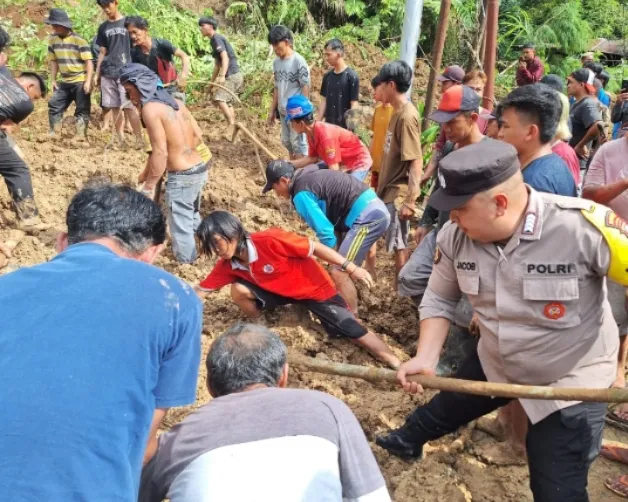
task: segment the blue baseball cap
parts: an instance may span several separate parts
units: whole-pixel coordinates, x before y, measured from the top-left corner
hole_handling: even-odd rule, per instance
[[[314,112],[314,108],[312,104],[309,99],[302,95],[296,95],[289,98],[287,102],[286,108],[287,116],[287,120],[300,119]]]

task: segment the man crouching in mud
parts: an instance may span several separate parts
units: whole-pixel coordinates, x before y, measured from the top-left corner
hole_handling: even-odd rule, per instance
[[[124,67],[121,72],[120,80],[128,94],[130,100],[136,107],[148,134],[152,150],[151,159],[146,177],[141,190],[145,194],[152,198],[156,186],[162,175],[167,169],[166,202],[168,209],[168,224],[172,240],[173,253],[179,262],[188,263],[194,262],[197,256],[194,233],[200,222],[200,200],[203,187],[207,181],[209,165],[199,154],[195,148],[197,142],[194,118],[182,102],[176,100],[164,89],[157,75],[151,70],[143,65],[132,63]]]

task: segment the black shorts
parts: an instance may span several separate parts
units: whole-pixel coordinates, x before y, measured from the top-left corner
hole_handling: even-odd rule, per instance
[[[253,293],[256,298],[256,303],[259,310],[271,310],[277,307],[292,304],[304,305],[312,314],[319,319],[324,329],[330,337],[343,337],[357,339],[367,334],[368,330],[359,323],[349,308],[345,300],[338,294],[324,301],[308,300],[298,300],[282,296],[263,289],[257,285],[243,279],[237,279],[236,283],[243,285]]]

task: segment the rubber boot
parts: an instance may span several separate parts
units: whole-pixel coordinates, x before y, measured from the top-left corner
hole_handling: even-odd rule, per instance
[[[78,141],[86,141],[87,139],[87,123],[82,119],[78,119],[76,123],[76,134],[75,139]]]
[[[62,129],[62,120],[58,120],[51,121],[49,136],[52,138],[56,138],[60,137]]]

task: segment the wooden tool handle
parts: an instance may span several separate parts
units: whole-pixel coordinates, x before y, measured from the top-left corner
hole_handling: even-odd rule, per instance
[[[240,122],[235,124],[236,130],[235,128],[234,138],[238,130],[242,131],[252,142],[256,145],[269,157],[273,160],[276,160],[278,157],[269,150],[266,146],[262,144],[256,136],[252,133]]]
[[[601,402],[618,403],[628,402],[628,389],[561,388],[557,387],[534,386],[489,382],[482,382],[432,376],[414,375],[408,377],[407,380],[416,382],[426,388],[438,390],[496,397],[547,400]],[[311,358],[291,353],[288,360],[290,365],[300,369],[334,375],[361,379],[376,383],[382,382],[397,383],[395,371],[386,369],[366,367]]]

